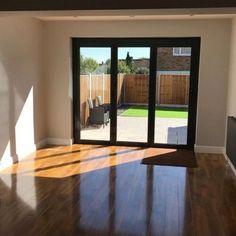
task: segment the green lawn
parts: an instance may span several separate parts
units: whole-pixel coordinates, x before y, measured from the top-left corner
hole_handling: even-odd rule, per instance
[[[155,115],[156,117],[165,118],[187,118],[188,116],[188,114],[187,109],[183,108],[167,108],[161,107],[157,108],[156,107]],[[121,116],[130,117],[147,117],[148,113],[148,109],[147,107],[139,106],[133,106],[129,108],[122,113]]]

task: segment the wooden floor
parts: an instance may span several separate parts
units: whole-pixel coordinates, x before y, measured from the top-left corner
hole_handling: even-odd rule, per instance
[[[172,152],[172,150],[161,150],[152,148],[122,147],[111,147],[88,145],[75,145],[71,147],[57,147],[40,150],[12,167],[1,172],[0,177],[0,235],[8,236],[15,235],[89,235],[93,236],[120,235],[150,235],[171,236],[186,235],[213,236],[222,235],[231,236],[236,235],[236,177],[221,155],[197,154],[198,168],[190,168],[140,165],[142,158]]]

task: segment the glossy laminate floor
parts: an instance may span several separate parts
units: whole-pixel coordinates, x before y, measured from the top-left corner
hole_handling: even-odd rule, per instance
[[[130,147],[112,147],[89,145],[74,145],[70,147],[56,147],[40,150],[20,162],[0,173],[0,235],[8,236],[15,235],[101,235],[150,235],[171,236],[186,235],[213,236],[222,235],[231,236],[236,235],[236,177],[221,155],[197,154],[198,168],[193,169],[180,167],[150,166],[139,164],[142,159],[156,155],[174,152],[174,150]]]

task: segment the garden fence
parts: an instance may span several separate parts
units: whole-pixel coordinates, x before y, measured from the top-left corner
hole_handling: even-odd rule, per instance
[[[156,105],[188,105],[189,93],[189,75],[161,75],[157,76],[156,99]],[[132,104],[137,105],[144,104],[148,104],[149,92],[149,75],[137,74],[118,74],[117,81],[117,106]],[[95,105],[97,105],[97,101],[96,97],[101,96],[104,103],[110,103],[110,74],[93,75],[80,75],[80,85],[81,93],[80,91],[81,117],[81,124],[85,124],[89,115],[89,111],[88,106],[87,99],[90,98],[92,99]]]

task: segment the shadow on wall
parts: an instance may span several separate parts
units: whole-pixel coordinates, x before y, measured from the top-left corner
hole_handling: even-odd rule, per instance
[[[4,59],[0,58],[0,169],[1,169],[13,163],[14,162],[18,162],[19,158],[26,155],[35,150],[35,125],[34,108],[35,104],[34,97],[34,85],[32,81],[31,82],[31,77],[27,78],[21,75],[17,76],[17,72],[21,70],[21,62],[18,62],[18,68],[11,66],[11,63],[4,63]]]

